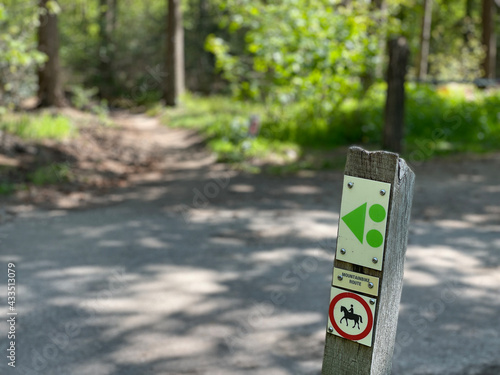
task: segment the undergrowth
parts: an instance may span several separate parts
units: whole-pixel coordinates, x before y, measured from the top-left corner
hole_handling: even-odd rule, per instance
[[[318,117],[306,100],[285,107],[267,106],[263,104],[243,102],[222,96],[210,97],[185,96],[179,108],[165,110],[162,116],[163,123],[175,127],[193,128],[202,132],[208,139],[208,146],[218,155],[219,161],[238,162],[255,159],[274,160],[281,164],[304,162],[299,158],[314,150],[331,150],[341,146],[356,144],[371,148],[380,148],[383,128],[386,84],[378,84],[371,87],[363,97],[344,100],[340,106],[331,109],[328,116]],[[500,141],[500,91],[482,91],[467,85],[452,85],[437,87],[408,83],[406,93],[405,130],[405,154],[414,158],[425,159],[433,156],[457,152],[481,152],[495,150]],[[261,124],[260,134],[254,139],[247,134],[251,116],[259,116]]]

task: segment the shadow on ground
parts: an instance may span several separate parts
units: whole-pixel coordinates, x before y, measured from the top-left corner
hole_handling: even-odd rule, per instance
[[[18,364],[13,374],[100,374],[104,375],[157,374],[319,374],[321,366],[331,274],[340,198],[342,172],[305,173],[291,177],[241,175],[210,165],[195,169],[187,167],[170,168],[161,181],[145,182],[132,189],[117,190],[115,203],[81,210],[30,210],[2,227],[2,262],[16,262],[18,289]],[[415,167],[417,182],[393,373],[422,375],[439,374],[497,375],[499,369],[500,333],[500,303],[499,176],[486,172],[499,163],[496,158],[459,164],[431,163]]]

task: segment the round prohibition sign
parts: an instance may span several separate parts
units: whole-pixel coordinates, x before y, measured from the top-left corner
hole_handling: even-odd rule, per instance
[[[333,298],[330,304],[329,310],[329,314],[330,320],[333,326],[338,333],[343,337],[347,339],[355,341],[360,340],[366,337],[371,332],[373,325],[373,316],[370,308],[366,301],[358,295],[353,293],[344,292],[339,294]],[[352,335],[347,333],[341,329],[335,320],[333,315],[334,309],[337,303],[344,298],[350,298],[354,299],[359,302],[363,306],[366,311],[368,319],[366,329],[361,333],[356,335]]]

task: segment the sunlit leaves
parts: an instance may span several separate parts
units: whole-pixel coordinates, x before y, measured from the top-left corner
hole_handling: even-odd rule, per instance
[[[253,1],[233,0],[229,7],[233,13],[230,19],[246,32],[246,56],[232,54],[227,44],[221,49],[221,42],[215,43],[213,37],[207,46],[216,55],[218,68],[223,70],[227,79],[231,81],[236,89],[236,95],[241,97],[246,90],[241,83],[247,82],[249,77],[257,83],[261,94],[257,97],[280,103],[303,100],[323,102],[326,100],[333,104],[313,106],[319,108],[320,112],[327,111],[340,103],[346,95],[356,95],[359,85],[353,83],[364,69],[376,50],[376,41],[366,30],[371,24],[367,6],[359,3],[353,10],[332,5],[332,1],[320,0],[283,0],[265,4]]]
[[[46,55],[38,51],[36,47],[35,31],[39,23],[37,3],[29,0],[14,1],[8,0],[4,0],[0,6],[0,100],[0,106],[6,106],[11,107],[19,103],[21,99],[33,93],[36,88],[36,68],[45,61]]]

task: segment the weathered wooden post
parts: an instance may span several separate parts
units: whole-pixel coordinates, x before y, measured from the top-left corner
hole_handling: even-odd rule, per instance
[[[328,321],[322,375],[388,375],[391,371],[402,286],[403,272],[414,181],[414,173],[397,154],[383,151],[369,152],[357,147],[351,147],[346,161],[338,234],[328,315]]]

